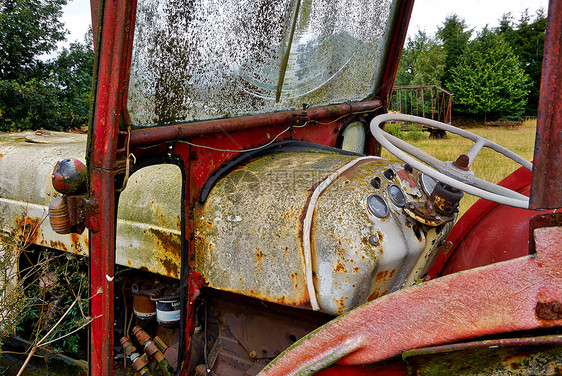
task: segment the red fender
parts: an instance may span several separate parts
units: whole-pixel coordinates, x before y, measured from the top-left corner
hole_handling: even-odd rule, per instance
[[[429,277],[432,278],[478,267],[527,255],[529,247],[529,221],[533,216],[550,212],[521,209],[495,203],[491,201],[480,199],[461,217],[449,235],[448,240],[453,244],[451,250],[445,254],[440,254],[429,272]],[[498,184],[528,196],[530,188],[531,176],[531,171],[521,167]]]
[[[300,340],[269,364],[259,375],[266,376],[309,375],[321,370],[334,363],[343,366],[367,365],[389,359],[407,350],[464,340],[473,337],[545,327],[562,326],[561,302],[562,298],[562,227],[548,227],[535,230],[536,254],[494,264],[449,275],[403,290],[382,297],[336,318]]]

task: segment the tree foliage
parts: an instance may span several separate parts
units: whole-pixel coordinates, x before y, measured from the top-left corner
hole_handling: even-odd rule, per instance
[[[47,60],[42,56],[55,50],[57,42],[64,40],[66,32],[60,20],[61,8],[68,0],[3,0],[0,4],[0,131],[30,130],[35,129],[66,130],[80,127],[87,123],[89,108],[93,66],[93,51],[91,38],[87,38],[85,43],[76,42],[61,51],[55,59]]]
[[[530,87],[527,105],[526,104],[525,113],[530,114],[536,114],[538,106],[541,77],[546,25],[546,14],[540,9],[532,20],[526,11],[521,16],[517,24],[513,20],[513,18],[510,13],[504,15],[500,21],[500,26],[495,30],[508,42],[523,65],[524,70],[530,78]]]
[[[475,115],[482,115],[486,117],[498,116],[518,117],[524,112],[528,93],[529,79],[522,67],[521,63],[511,47],[505,40],[502,35],[496,34],[484,29],[477,39],[470,44],[459,60],[457,65],[451,69],[451,76],[447,85],[454,93],[454,102],[462,112]]]
[[[446,17],[442,27],[439,27],[436,36],[441,43],[445,56],[445,65],[441,81],[446,86],[451,77],[451,70],[457,66],[460,58],[467,48],[473,30],[469,29],[464,19],[460,18],[455,14]]]
[[[444,72],[445,64],[445,55],[443,51],[434,39],[430,38],[424,31],[419,31],[413,39],[409,38],[406,46],[403,52],[397,74],[396,83],[397,86],[410,85],[440,85],[441,78]]]
[[[465,20],[454,14],[446,18],[433,37],[422,31],[418,31],[414,38],[409,38],[403,50],[396,81],[396,86],[413,85],[437,85],[453,93],[454,103],[453,109],[455,113],[473,116],[478,115],[490,117],[515,117],[523,114],[536,115],[539,97],[546,24],[546,14],[540,9],[532,19],[526,10],[517,22],[510,13],[504,14],[496,28],[486,27],[473,39],[474,30],[467,25]]]
[[[36,77],[32,77],[41,71],[42,63],[37,57],[55,50],[57,42],[64,40],[66,32],[62,23],[59,19],[62,14],[62,6],[66,4],[68,0],[1,0],[0,5],[0,79],[16,80],[20,83]]]

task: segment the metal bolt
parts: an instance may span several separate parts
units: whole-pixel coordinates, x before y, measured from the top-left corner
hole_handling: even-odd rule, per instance
[[[456,167],[462,170],[467,171],[469,170],[469,165],[470,161],[469,157],[465,154],[461,154],[453,164]]]
[[[412,166],[407,163],[404,166],[405,170],[409,173],[413,173],[413,169]]]
[[[379,244],[379,240],[377,236],[373,235],[371,235],[369,239],[370,243],[374,246],[380,245]]]

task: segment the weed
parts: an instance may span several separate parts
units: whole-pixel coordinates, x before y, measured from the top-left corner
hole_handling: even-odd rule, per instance
[[[28,304],[27,298],[24,293],[24,289],[22,283],[17,278],[17,261],[22,251],[18,246],[14,239],[10,234],[2,233],[0,236],[0,353],[1,351],[1,345],[6,338],[14,333]]]
[[[42,221],[26,222],[16,222],[15,229],[7,230],[0,217],[0,241],[0,346],[6,338],[16,334],[31,342],[31,348],[27,350],[28,356],[18,374],[22,374],[30,359],[39,347],[47,347],[54,351],[61,352],[74,356],[85,357],[86,332],[83,328],[92,321],[87,315],[88,300],[82,297],[87,294],[87,271],[85,259],[76,255],[33,246],[29,242],[38,232]]]

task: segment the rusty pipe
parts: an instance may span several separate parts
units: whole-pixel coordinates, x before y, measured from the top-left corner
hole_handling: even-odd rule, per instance
[[[127,337],[122,337],[120,341],[124,349],[125,353],[129,358],[132,362],[133,368],[136,372],[142,376],[152,376],[152,374],[148,368],[148,364],[149,362],[148,358],[145,353],[142,356],[138,353],[136,348]]]
[[[135,336],[139,342],[144,348],[145,354],[149,357],[154,357],[159,365],[162,371],[165,376],[172,376],[172,368],[163,353],[148,334],[144,330],[138,326],[135,326],[132,331]]]
[[[145,128],[131,131],[130,147],[149,146],[179,140],[184,140],[197,136],[215,133],[226,133],[262,127],[289,124],[295,115],[299,115],[305,112],[308,118],[317,120],[361,112],[369,112],[381,107],[382,103],[379,99],[373,101],[334,105],[303,110],[287,111],[276,113],[262,114],[250,116],[203,121],[190,123],[185,123],[165,126]]]
[[[165,353],[168,348],[168,347],[159,336],[155,336],[153,340],[156,345],[163,354],[165,354]]]

